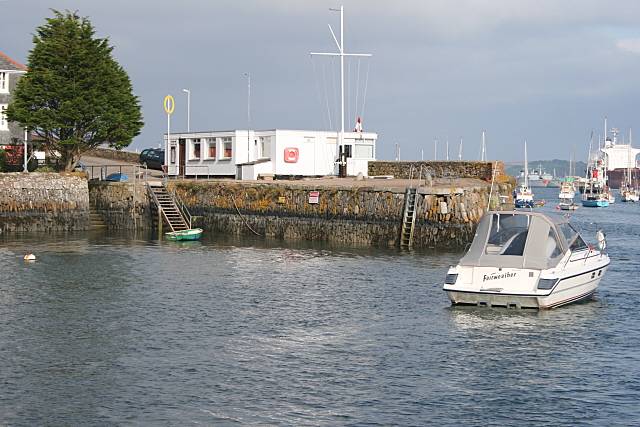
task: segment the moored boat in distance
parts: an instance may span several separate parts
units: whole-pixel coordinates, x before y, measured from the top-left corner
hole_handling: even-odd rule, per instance
[[[533,201],[534,194],[530,190],[526,184],[521,184],[514,195],[514,204],[516,208],[531,208],[535,207],[534,200]]]
[[[637,188],[637,181],[632,178],[633,170],[631,162],[630,155],[629,158],[629,163],[626,171],[624,177],[624,179],[620,188],[620,194],[622,202],[638,202],[640,199],[640,195]],[[631,150],[629,147],[629,151]]]
[[[631,186],[627,187],[620,190],[621,200],[624,202],[638,202],[640,199],[640,194],[639,194],[637,189]]]
[[[514,201],[514,206],[517,208],[531,208],[535,207],[534,200],[534,195],[531,191],[529,187],[528,174],[527,155],[526,140],[524,146],[525,152],[524,169],[521,177],[519,180],[519,185],[517,190],[515,190],[513,195]]]
[[[576,191],[573,177],[567,177],[561,185],[559,194],[559,198],[565,200],[574,199]]]
[[[590,156],[587,170],[587,174],[582,195],[582,205],[586,207],[607,207],[615,199],[608,191],[606,180],[605,169],[603,160],[592,155],[593,135],[590,144]]]
[[[573,303],[584,302],[592,298],[600,281],[610,262],[609,257],[603,251],[606,247],[604,235],[600,230],[597,234],[597,247],[588,245],[564,216],[531,211],[489,211],[480,220],[474,240],[469,249],[456,266],[449,268],[443,288],[453,305],[473,305],[491,307],[550,309]]]
[[[606,190],[606,186],[602,180],[598,176],[598,170],[593,170],[591,178],[587,179],[582,197],[582,205],[586,207],[607,207],[610,203],[610,194]]]
[[[557,209],[564,210],[577,210],[579,206],[580,205],[575,204],[572,199],[571,203],[565,202],[560,202],[558,205]]]

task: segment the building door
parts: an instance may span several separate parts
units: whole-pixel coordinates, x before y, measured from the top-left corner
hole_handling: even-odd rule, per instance
[[[186,142],[184,139],[180,138],[178,141],[179,145],[178,168],[178,175],[181,176],[185,176],[186,156]]]

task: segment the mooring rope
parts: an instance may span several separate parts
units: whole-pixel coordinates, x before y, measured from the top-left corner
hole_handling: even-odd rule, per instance
[[[253,229],[248,223],[244,216],[241,213],[236,202],[235,198],[230,194],[231,197],[233,201],[235,207],[238,213],[247,227],[255,234],[259,236],[261,236],[261,234],[260,234]]]

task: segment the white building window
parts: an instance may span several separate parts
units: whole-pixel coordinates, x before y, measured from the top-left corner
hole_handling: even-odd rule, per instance
[[[217,147],[216,138],[209,138],[207,142],[207,158],[212,159],[218,158],[217,157]]]
[[[222,149],[223,147],[222,158],[224,159],[228,159],[232,158],[232,142],[231,137],[226,137],[222,138]]]
[[[271,156],[271,138],[270,136],[266,136],[264,137],[260,137],[260,158],[270,158]]]
[[[0,72],[0,93],[7,93],[9,92],[9,88],[8,73],[4,72]]]
[[[372,159],[374,156],[373,151],[374,145],[358,144],[356,146],[355,144],[354,156],[355,158],[364,159]]]
[[[8,130],[8,123],[5,116],[5,109],[7,108],[7,104],[0,104],[0,130]]]
[[[191,159],[200,159],[201,155],[201,141],[198,137],[198,139],[193,139],[191,144],[192,148],[191,153]]]

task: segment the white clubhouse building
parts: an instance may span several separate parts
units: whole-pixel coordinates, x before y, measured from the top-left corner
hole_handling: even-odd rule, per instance
[[[233,177],[237,179],[254,180],[263,177],[319,177],[329,175],[338,175],[340,154],[344,153],[346,175],[353,176],[360,174],[367,175],[368,162],[375,160],[377,133],[365,132],[344,132],[342,147],[340,144],[341,132],[337,131],[276,130],[242,130],[176,133],[171,133],[169,139],[164,134],[166,172],[171,176],[206,176]]]

